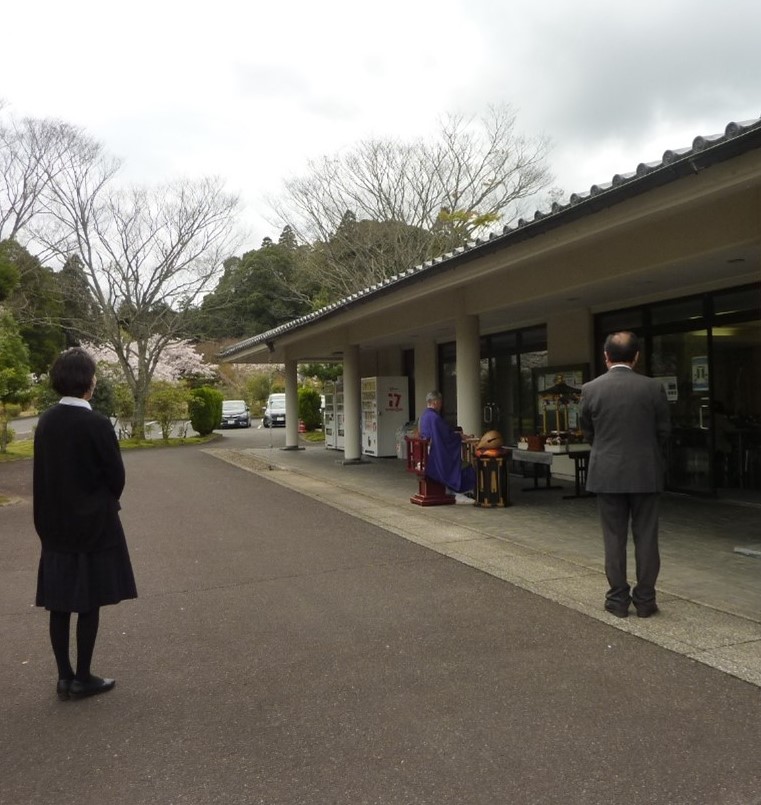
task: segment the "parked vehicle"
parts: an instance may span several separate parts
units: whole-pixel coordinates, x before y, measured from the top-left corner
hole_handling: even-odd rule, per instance
[[[249,406],[242,400],[225,400],[222,404],[222,415],[219,428],[233,427],[237,428],[242,427],[247,428],[251,427],[251,420]]]
[[[264,412],[262,425],[267,428],[276,427],[285,427],[286,421],[286,395],[283,393],[274,393],[269,395],[267,403]]]

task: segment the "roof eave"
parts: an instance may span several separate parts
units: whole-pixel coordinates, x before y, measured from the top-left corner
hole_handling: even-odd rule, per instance
[[[506,226],[502,232],[460,247],[453,252],[410,269],[377,286],[360,291],[317,311],[247,339],[220,352],[218,356],[224,363],[264,345],[272,345],[279,338],[316,322],[334,317],[350,309],[454,269],[461,265],[512,245],[521,243],[701,171],[711,166],[761,147],[761,118],[748,124],[729,123],[723,135],[716,138],[696,137],[691,148],[680,151],[666,151],[659,163],[640,163],[635,173],[624,176],[616,175],[608,186],[593,185],[588,195],[572,194],[567,204],[554,204],[549,212],[536,211],[532,220],[520,220],[515,227]]]

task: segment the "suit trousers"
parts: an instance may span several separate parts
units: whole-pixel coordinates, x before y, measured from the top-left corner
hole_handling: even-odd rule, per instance
[[[597,498],[603,533],[605,556],[605,571],[609,586],[606,600],[616,606],[627,607],[632,599],[636,605],[655,603],[656,593],[655,587],[660,568],[660,560],[658,542],[659,493],[597,493]],[[630,521],[635,550],[636,584],[632,592],[627,577],[627,541]]]

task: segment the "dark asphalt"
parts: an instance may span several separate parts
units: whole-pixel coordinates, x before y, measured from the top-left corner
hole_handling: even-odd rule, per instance
[[[122,512],[141,598],[104,609],[93,671],[118,679],[114,692],[88,700],[62,703],[55,698],[55,670],[47,639],[47,615],[32,606],[38,548],[31,521],[30,463],[0,464],[0,491],[21,497],[21,502],[0,508],[0,532],[4,549],[0,560],[3,692],[0,763],[1,805],[281,803],[406,803],[669,804],[749,805],[761,802],[759,689],[544,599],[216,459],[196,447],[124,453],[128,477]],[[252,431],[226,439],[268,440],[263,432]]]

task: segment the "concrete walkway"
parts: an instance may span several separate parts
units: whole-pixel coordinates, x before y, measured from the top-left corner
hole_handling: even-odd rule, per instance
[[[757,507],[668,494],[662,498],[661,537],[662,570],[659,582],[659,612],[656,617],[619,619],[602,611],[606,583],[603,571],[601,535],[594,498],[567,499],[574,490],[569,482],[561,489],[533,491],[531,480],[511,475],[511,507],[496,510],[470,506],[419,507],[408,502],[418,486],[402,460],[366,458],[361,464],[343,464],[342,454],[319,445],[295,451],[276,448],[208,448],[208,454],[259,475],[550,600],[761,687],[761,559],[754,555],[761,544],[761,510]],[[630,569],[634,568],[633,553],[630,549]]]
[[[31,461],[0,465],[0,487],[15,501],[0,508],[0,604],[2,703],[0,707],[0,805],[503,805],[608,805],[612,798],[634,805],[751,805],[761,792],[759,688],[711,667],[723,653],[736,657],[743,645],[757,651],[760,627],[754,618],[689,601],[678,589],[679,550],[697,559],[681,569],[717,597],[741,578],[750,597],[760,561],[717,549],[706,523],[723,512],[735,533],[756,522],[756,512],[689,502],[666,515],[663,611],[656,619],[619,621],[600,612],[603,591],[594,500],[563,500],[564,490],[522,494],[522,479],[514,478],[515,506],[502,511],[455,506],[423,510],[407,502],[416,484],[396,459],[344,467],[322,446],[294,452],[262,447],[266,434],[241,432],[203,447],[125,451],[127,479],[122,513],[141,597],[103,610],[93,669],[118,680],[114,692],[79,702],[57,700],[45,613],[32,606],[39,548],[32,524]],[[734,579],[722,573],[722,556],[735,566]],[[752,598],[739,596],[733,606],[753,609]],[[708,546],[690,553],[685,539]],[[753,663],[744,661],[741,672],[752,677]]]

